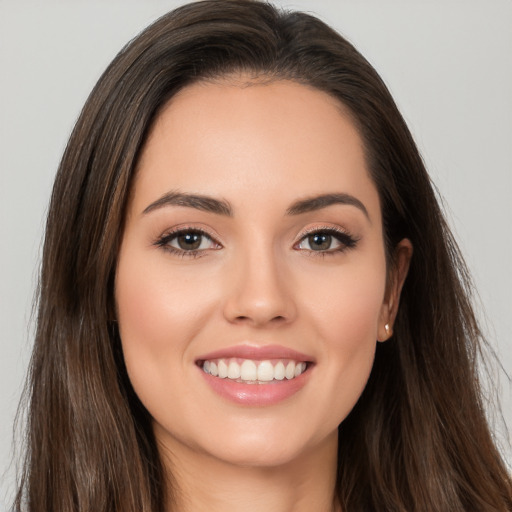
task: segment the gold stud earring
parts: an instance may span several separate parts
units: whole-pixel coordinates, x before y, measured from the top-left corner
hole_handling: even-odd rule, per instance
[[[390,336],[390,327],[388,323],[384,325],[384,327],[387,335]]]

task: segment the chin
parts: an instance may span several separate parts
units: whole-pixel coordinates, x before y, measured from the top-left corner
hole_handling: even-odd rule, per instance
[[[207,454],[218,460],[239,467],[268,468],[276,468],[295,463],[313,451],[323,451],[323,447],[336,453],[337,447],[337,429],[324,437],[320,439],[311,432],[295,429],[288,423],[285,429],[266,427],[247,429],[239,429],[235,432],[226,429],[225,435],[212,439],[208,446],[203,445],[202,450]]]
[[[283,446],[283,442],[279,443],[279,447],[275,446],[275,443],[262,442],[249,444],[235,443],[225,447],[218,447],[210,453],[216,458],[234,466],[243,467],[262,468],[275,468],[287,465],[300,458],[304,449],[304,446]]]

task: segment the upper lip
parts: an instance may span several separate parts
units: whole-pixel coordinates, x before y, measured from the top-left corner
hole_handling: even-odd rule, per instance
[[[236,358],[256,360],[283,359],[288,359],[300,362],[314,362],[314,358],[310,356],[290,348],[278,345],[258,345],[242,344],[217,350],[201,356],[196,361],[201,361],[228,358]]]

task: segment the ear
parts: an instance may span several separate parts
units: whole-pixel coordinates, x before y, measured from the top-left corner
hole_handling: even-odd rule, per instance
[[[397,315],[401,291],[407,275],[413,251],[412,243],[407,239],[402,239],[397,245],[393,253],[388,279],[384,301],[382,306],[379,320],[377,341],[382,342],[387,340],[393,335],[393,326]]]

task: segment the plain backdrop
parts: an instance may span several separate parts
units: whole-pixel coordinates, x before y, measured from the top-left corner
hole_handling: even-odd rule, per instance
[[[315,13],[350,39],[378,70],[392,92],[417,141],[433,179],[444,198],[446,214],[467,259],[480,294],[478,310],[488,336],[504,368],[512,374],[512,165],[512,0],[395,0],[282,0],[275,3]],[[45,215],[55,171],[73,124],[94,82],[123,45],[154,19],[183,2],[158,0],[120,1],[37,1],[0,0],[0,277],[0,472],[3,476],[0,489],[0,505],[12,492],[12,427],[32,344],[31,307],[35,290]],[[505,420],[512,429],[511,385],[501,371],[500,392]],[[499,422],[495,430],[511,466],[510,439]]]

